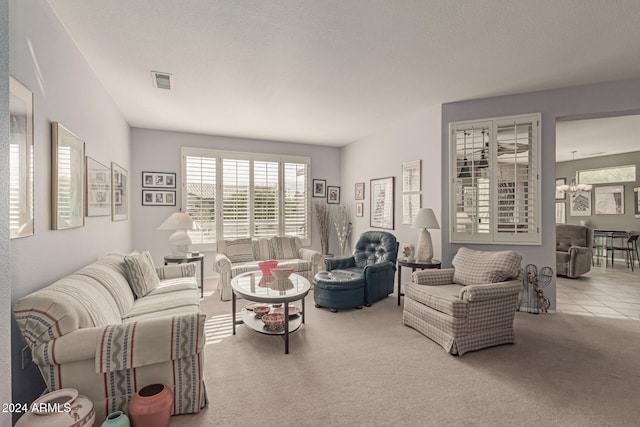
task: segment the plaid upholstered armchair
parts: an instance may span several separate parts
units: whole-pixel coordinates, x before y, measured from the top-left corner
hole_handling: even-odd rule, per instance
[[[461,247],[452,262],[453,268],[439,270],[433,269],[414,272],[412,276],[412,282],[403,286],[405,293],[403,323],[417,330],[440,345],[451,354],[461,356],[467,352],[501,344],[512,343],[514,339],[513,323],[519,293],[522,289],[521,256],[513,251],[477,251]]]

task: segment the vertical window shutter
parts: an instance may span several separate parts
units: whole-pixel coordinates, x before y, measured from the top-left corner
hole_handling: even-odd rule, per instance
[[[531,236],[537,235],[538,209],[540,201],[535,195],[537,191],[537,176],[538,162],[536,138],[537,128],[537,122],[527,117],[520,120],[501,120],[497,122],[497,136],[496,141],[497,149],[496,186],[496,205],[497,217],[496,230],[497,234],[496,239],[500,241],[510,241],[531,240]]]
[[[451,242],[456,243],[495,243],[540,244],[540,205],[539,114],[482,120],[484,121],[451,123],[450,148],[451,193],[450,200]]]
[[[308,175],[309,168],[307,164],[301,163],[290,163],[284,162],[284,235],[296,236],[303,240],[310,238],[309,219],[309,206],[308,187],[309,180]]]
[[[257,161],[256,159],[253,163],[253,210],[254,229],[253,238],[269,237],[278,235],[279,219],[279,198],[278,194],[279,182],[279,162],[275,161]]]
[[[235,239],[251,237],[250,194],[251,173],[250,160],[224,158],[222,161],[222,173],[223,177],[222,188],[222,214],[224,234],[224,239]]]
[[[190,230],[189,234],[192,239],[193,243],[199,244],[208,243],[214,243],[216,239],[216,158],[203,156],[191,155],[186,155],[184,163],[185,172],[184,173],[184,207],[186,211],[192,218],[194,222],[194,230]]]
[[[490,186],[491,136],[491,123],[482,122],[469,125],[458,126],[452,129],[452,156],[455,175],[453,179],[456,194],[453,201],[452,210],[455,214],[453,221],[453,233],[463,233],[466,239],[482,241],[486,238],[480,235],[490,234],[493,218],[490,206],[491,202]]]

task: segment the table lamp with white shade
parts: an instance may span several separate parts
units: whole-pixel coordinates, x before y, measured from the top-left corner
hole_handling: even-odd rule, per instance
[[[421,229],[416,247],[415,257],[416,261],[429,262],[433,259],[433,251],[432,240],[428,229],[440,229],[438,222],[432,209],[428,208],[423,208],[418,211],[413,223],[412,228],[419,228]]]
[[[167,230],[176,230],[169,238],[168,242],[172,255],[177,256],[186,256],[192,241],[186,230],[192,229],[193,224],[193,220],[187,213],[181,212],[175,212],[168,217],[157,229],[158,231]]]

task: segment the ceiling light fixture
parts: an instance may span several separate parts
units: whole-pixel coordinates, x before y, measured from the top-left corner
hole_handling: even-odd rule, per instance
[[[153,84],[155,88],[162,89],[171,90],[173,77],[172,78],[172,74],[164,72],[151,71],[152,79]]]
[[[556,191],[568,192],[573,193],[587,191],[591,191],[593,185],[587,184],[576,184],[575,177],[571,177],[571,183],[567,185],[567,184],[556,186]],[[571,151],[572,155],[572,161],[575,160],[575,154],[576,150]]]

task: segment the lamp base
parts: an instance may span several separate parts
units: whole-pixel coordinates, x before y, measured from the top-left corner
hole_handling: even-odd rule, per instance
[[[423,228],[419,235],[415,253],[415,260],[423,262],[431,262],[433,257],[433,253],[432,240],[429,231],[425,228]]]
[[[178,230],[170,236],[168,243],[169,243],[169,247],[173,256],[185,256],[189,251],[189,247],[192,243],[191,239],[186,231],[182,230]]]

